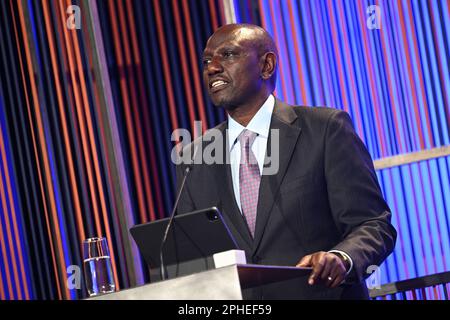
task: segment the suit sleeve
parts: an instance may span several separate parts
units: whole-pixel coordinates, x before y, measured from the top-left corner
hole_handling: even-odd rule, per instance
[[[372,160],[365,146],[354,130],[350,118],[346,112],[338,111],[330,117],[326,131],[325,146],[325,172],[329,201],[334,221],[343,236],[341,241],[331,250],[339,250],[348,254],[352,259],[354,264],[351,276],[356,281],[361,281],[371,274],[365,272],[370,265],[380,265],[393,250],[396,239],[396,231],[391,224],[391,214],[388,206],[383,198],[374,169]]]

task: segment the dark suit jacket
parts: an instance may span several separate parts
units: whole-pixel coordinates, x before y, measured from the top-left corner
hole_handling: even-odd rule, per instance
[[[271,120],[271,129],[279,129],[279,169],[276,175],[263,175],[260,186],[255,235],[253,240],[235,201],[229,164],[194,164],[179,204],[178,214],[214,206],[220,209],[240,248],[246,252],[247,263],[294,266],[303,256],[319,251],[342,250],[352,258],[354,265],[346,284],[334,289],[329,289],[323,286],[308,286],[306,277],[272,284],[244,293],[245,298],[262,299],[359,299],[368,297],[364,280],[368,275],[366,271],[368,266],[380,264],[392,252],[397,233],[390,223],[391,213],[382,196],[370,156],[362,142],[356,134],[347,113],[334,109],[322,107],[294,107],[277,100]],[[207,134],[193,143],[204,148],[209,144]],[[221,133],[221,138],[226,140],[227,121],[216,127]],[[269,135],[266,157],[272,151],[272,139]],[[183,165],[177,166],[178,184],[180,183]],[[228,146],[224,143],[223,154],[228,155]],[[192,144],[183,150],[193,150]]]

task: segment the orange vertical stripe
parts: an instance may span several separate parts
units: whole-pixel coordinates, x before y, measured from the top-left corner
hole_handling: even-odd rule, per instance
[[[267,22],[265,14],[262,12],[260,14],[262,25],[263,28],[268,29],[268,22]],[[280,59],[278,59],[277,63],[278,73],[280,73],[276,76],[280,79],[282,79],[281,72]],[[274,93],[275,96],[278,96],[279,89],[280,88],[276,87]],[[263,0],[259,0],[259,7],[262,8],[263,8]],[[275,37],[273,37],[275,42]],[[305,101],[306,103],[306,98]],[[282,82],[281,80],[280,82]]]
[[[182,7],[185,20],[187,25],[185,29],[187,33],[188,42],[188,47],[191,64],[191,73],[194,79],[194,86],[197,106],[202,124],[202,127],[205,132],[208,127],[207,118],[205,113],[205,109],[202,92],[202,81],[199,76],[198,68],[198,64],[197,57],[194,46],[195,42],[192,30],[193,26],[191,22],[188,4],[186,1],[182,1]],[[185,81],[189,81],[189,78],[185,78]],[[192,130],[195,130],[194,126]]]
[[[306,93],[304,72],[302,62],[300,58],[301,57],[299,48],[298,37],[295,35],[297,34],[294,21],[295,19],[294,15],[291,1],[289,1],[288,4],[289,13],[290,19],[291,33],[293,36],[292,38],[294,42],[295,54],[297,65],[298,76],[300,81],[301,93],[302,101],[299,103],[303,104],[307,104],[307,100]]]
[[[6,300],[5,289],[3,282],[3,280],[1,276],[0,277],[0,299],[2,300]],[[2,229],[2,224],[0,220],[0,240],[2,248],[1,247],[2,251],[3,254],[4,244],[4,239]],[[5,275],[8,276],[8,274]],[[5,256],[4,254],[3,256]]]
[[[440,33],[440,26],[436,24],[436,20],[440,21],[439,17],[435,17],[434,11],[430,14],[431,24],[431,29],[432,31],[434,44],[436,48],[434,49],[437,51],[440,49],[436,47],[438,42],[438,37],[437,33]],[[439,79],[441,83],[442,88],[443,92],[445,90],[444,81],[446,74],[446,67],[442,64],[445,63],[445,58],[441,60],[440,56],[437,56],[438,69]],[[444,103],[444,109],[450,110],[450,102],[448,99],[448,94],[442,94],[442,98]],[[447,123],[450,123],[450,113],[446,112]],[[447,7],[450,11],[450,1],[447,1],[448,7]],[[442,9],[445,10],[445,8]]]
[[[11,279],[12,279],[10,267],[9,266],[8,255],[7,255],[5,243],[11,244],[10,237],[8,235],[8,241],[3,233],[3,228],[1,218],[0,220],[0,243],[3,260],[5,271],[6,280],[7,284],[9,296],[12,300],[14,296],[13,293],[13,289]],[[2,205],[5,211],[7,209],[6,202],[6,198],[4,194],[5,189],[3,185],[3,179],[0,179],[0,190]],[[2,283],[2,299],[5,299],[3,285]],[[7,226],[6,230],[8,231],[9,229]],[[2,278],[0,275],[0,279]],[[0,132],[1,134],[1,129]]]
[[[373,90],[370,90],[370,94],[372,97],[375,107],[374,109],[376,125],[377,128],[384,128],[381,121],[380,111],[381,109],[380,102],[378,94],[374,94],[375,92],[376,85],[374,77],[374,73],[372,70],[368,70],[367,75],[368,73],[370,83],[370,87]],[[369,49],[367,29],[362,27],[364,53],[366,61],[372,62],[370,54],[370,49]],[[383,133],[384,131],[380,132],[378,137],[382,141],[380,142],[382,156],[386,156],[387,154],[385,146],[386,146],[385,138]],[[357,3],[359,13],[360,13],[363,18],[360,20],[364,22],[364,18],[365,10],[362,6],[361,2]],[[370,63],[370,68],[373,63]]]
[[[3,228],[2,223],[0,218],[0,246],[2,254],[2,257],[5,257],[5,259],[2,259],[3,266],[4,265],[6,265],[6,251],[5,242],[6,242],[3,233]],[[2,276],[0,276],[0,299],[2,300],[6,300],[5,289]],[[7,281],[10,278],[9,273],[9,266],[5,273]],[[8,289],[10,290],[12,289],[11,284]],[[3,191],[3,187],[2,185],[2,189]]]
[[[183,82],[185,90],[187,101],[188,112],[191,126],[195,120],[194,104],[190,76],[187,64],[188,64],[185,53],[183,54],[185,46],[183,39],[183,28],[181,24],[181,20],[178,7],[177,5],[178,1],[176,0],[172,0],[174,17],[176,34],[178,47],[179,52],[183,52],[179,55],[181,60],[182,73],[184,81]]]
[[[45,137],[37,89],[34,76],[34,71],[32,67],[31,51],[29,47],[28,36],[22,3],[18,1],[19,11],[19,20],[21,27],[24,40],[23,44],[25,48],[25,55],[28,68],[28,78],[30,80],[34,109],[36,113],[36,121],[39,144],[43,161],[45,180],[45,186],[43,183],[41,175],[40,178],[40,184],[43,203],[46,203],[46,197],[44,193],[45,187],[46,185],[49,192],[48,193],[48,198],[50,206],[50,212],[54,226],[53,230],[51,232],[50,220],[46,209],[46,217],[47,229],[51,244],[51,246],[54,238],[56,243],[56,250],[57,256],[53,256],[54,260],[55,274],[58,287],[59,287],[59,276],[63,277],[66,272],[65,267],[64,255],[61,244],[61,237],[57,212],[53,191],[54,190],[48,156],[45,147],[46,146]],[[61,297],[69,297],[69,292],[66,286],[64,291],[57,290]],[[33,138],[33,142],[35,149],[35,154],[37,160],[39,158],[35,140]],[[29,102],[28,103],[30,126],[33,127]],[[60,274],[58,271],[57,265],[60,267]],[[40,174],[40,169],[38,169]]]
[[[15,256],[12,239],[9,239],[10,228],[9,224],[10,224],[8,213],[4,215],[10,248],[11,255],[13,259],[14,277],[16,281],[16,287],[18,294],[19,299],[22,299],[22,295],[20,283],[17,275],[16,274],[20,273],[22,282],[23,283],[25,299],[29,301],[29,294],[27,282],[25,274],[26,271],[24,265],[22,248],[21,244],[21,240],[19,236],[19,232],[16,219],[17,213],[15,209],[10,177],[6,160],[6,154],[3,137],[2,130],[0,130],[0,151],[2,156],[3,162],[3,166],[5,169],[5,173],[7,192],[9,200],[11,213],[12,223],[15,237],[14,238],[16,246],[18,259],[19,259],[19,266],[17,266]],[[3,204],[4,191],[4,187],[3,182],[0,184],[2,192],[2,202]],[[2,206],[6,209],[6,205]],[[19,270],[16,268],[19,267]]]
[[[332,5],[330,0],[327,3],[328,9],[332,26],[331,25],[332,36],[334,51],[336,58],[335,60],[337,65],[339,77],[339,90],[343,93],[341,94],[343,101],[344,105],[343,107],[346,112],[349,112],[349,105],[347,97],[347,93],[345,90],[345,84],[343,79],[345,78],[341,61],[342,61],[339,48],[338,38],[335,26],[336,22],[334,17]]]
[[[418,99],[413,80],[412,69],[413,68],[409,51],[406,49],[410,47],[406,36],[406,26],[403,11],[402,5],[398,1],[398,11],[400,20],[401,32],[401,36],[403,44],[403,48],[405,48],[405,52],[407,68],[408,76],[408,81],[410,85],[410,90],[412,94],[414,111],[414,114],[416,121],[418,132],[420,147],[421,150],[425,147],[422,126],[420,119],[420,116],[418,108]]]
[[[79,83],[76,78],[77,74],[84,82],[84,77],[77,72],[74,61],[76,58],[74,55],[76,50],[73,46],[71,40],[70,33],[75,32],[62,27],[58,24],[60,34],[62,33],[64,37],[64,41],[61,42],[66,45],[67,56],[70,76],[73,84],[73,97],[75,100],[75,108],[79,124],[85,163],[87,172],[88,182],[94,214],[95,225],[97,236],[103,236],[101,225],[99,210],[97,200],[97,193],[95,187],[94,175],[91,163],[91,157],[92,155],[89,151],[88,145],[92,144],[93,139],[89,144],[85,124],[85,119],[83,111],[83,105],[90,106],[86,101],[86,94],[82,90]],[[59,5],[61,19],[57,20],[64,22],[65,20],[63,2],[59,2],[60,6]],[[115,261],[112,257],[113,272],[115,272]],[[80,90],[85,95],[80,98]],[[112,251],[111,242],[107,242]],[[107,241],[111,241],[110,236]],[[77,62],[78,66],[82,63]],[[80,102],[83,98],[83,104]],[[118,282],[116,281],[116,285],[118,286]],[[116,275],[114,273],[115,279],[116,280]],[[100,201],[102,200],[100,196]]]
[[[101,100],[100,95],[96,81],[99,81],[98,84],[102,84],[100,80],[96,80],[94,75],[92,91],[94,97],[94,101],[93,105],[96,109],[99,114],[98,120],[97,124],[99,128],[98,132],[99,132],[101,143],[105,148],[109,145],[107,139],[106,135],[106,131],[109,126],[105,127],[104,118],[100,114],[103,112],[101,108],[102,103]],[[104,155],[106,164],[104,170],[106,171],[107,179],[109,184],[115,184],[113,177],[114,173],[111,172],[111,163],[115,161],[109,157],[110,153],[105,150]],[[112,200],[110,203],[113,213],[117,216],[118,209],[117,204],[123,197],[122,195],[118,195],[115,192],[115,187],[111,188],[112,196],[111,194]],[[89,61],[88,63],[93,66],[94,62],[93,53],[95,50],[91,45],[91,41],[86,41],[85,44],[87,49],[86,52]],[[118,232],[116,235],[117,250],[116,252],[120,251],[123,255],[123,240],[122,233]],[[90,39],[89,35],[89,31],[84,28],[84,35],[86,39]],[[115,259],[112,263],[113,269],[113,274],[118,272],[115,267],[116,266]],[[120,287],[118,282],[116,282],[116,289],[119,289]],[[112,246],[110,242],[108,242],[108,246]],[[125,269],[125,272],[129,271]]]
[[[357,93],[356,89],[356,81],[354,77],[354,73],[352,61],[351,51],[349,47],[349,41],[347,33],[343,32],[344,38],[348,41],[342,41],[345,48],[345,52],[343,57],[345,58],[345,62],[349,69],[348,76],[351,84],[355,84],[355,85],[350,85],[350,93],[353,98],[353,104],[354,102],[353,108],[355,115],[353,120],[357,128],[357,132],[361,133],[360,139],[365,139],[362,135],[364,131],[362,127],[362,122],[360,112],[360,106],[358,100]],[[338,13],[338,17],[345,17],[345,13],[343,11],[343,3],[337,3]],[[345,30],[344,20],[340,18],[340,30]],[[382,154],[385,155],[385,146],[384,141],[381,145],[382,149]]]
[[[388,87],[389,88],[388,92],[390,101],[392,107],[392,111],[394,115],[394,118],[398,121],[393,121],[394,123],[395,130],[400,146],[400,153],[406,152],[406,147],[403,139],[401,139],[399,123],[401,122],[401,117],[397,113],[396,109],[396,105],[394,95],[394,85],[392,79],[389,68],[386,68]],[[387,45],[388,45],[384,39],[386,39],[382,36],[380,36],[382,50],[383,58],[385,62],[385,65],[390,65],[389,61]],[[379,3],[376,4],[379,5]]]
[[[67,29],[64,25],[62,27],[58,24],[60,34],[63,34],[65,47],[68,66],[68,72],[70,76],[72,86],[72,90],[69,90],[73,95],[73,99],[75,100],[75,106],[76,116],[78,120],[79,127],[84,158],[86,167],[86,171],[93,209],[94,220],[97,236],[102,236],[101,224],[99,216],[99,211],[94,183],[93,179],[92,168],[88,146],[89,142],[86,136],[85,120],[82,111],[83,105],[80,96],[79,81],[77,81],[76,75],[78,75],[75,64],[73,54],[73,47],[70,41],[70,34],[71,30]],[[64,8],[64,4],[61,0],[58,5],[60,17],[58,20],[64,23],[66,18]],[[70,89],[70,83],[68,88]]]
[[[157,26],[158,40],[162,61],[163,69],[165,84],[166,88],[170,88],[172,84],[171,72],[168,60],[168,56],[166,48],[164,28],[161,16],[162,16],[160,6],[159,0],[154,0],[153,3],[154,7]],[[175,101],[173,91],[169,89],[167,92],[169,103],[169,113],[173,130],[179,128],[176,111]]]
[[[224,4],[223,2],[228,0],[218,0],[219,6],[219,10],[222,23],[227,23],[226,17],[225,14]]]
[[[46,221],[46,225],[48,234],[51,234],[50,229],[49,217],[48,211],[47,204],[45,200],[44,189],[43,185],[39,158],[37,154],[36,138],[35,136],[34,129],[31,117],[30,104],[30,99],[27,91],[25,89],[24,92],[25,98],[31,130],[34,154],[36,158],[38,178],[43,202],[42,202],[44,209],[44,213]],[[50,241],[50,250],[52,257],[52,261],[55,277],[57,283],[57,287],[58,297],[62,297],[62,295],[59,284],[59,280],[54,247],[52,241]],[[26,80],[24,68],[23,58],[20,50],[18,50],[19,61],[22,80],[24,83],[24,88],[26,85]],[[11,4],[11,13],[13,17],[13,25],[15,36],[17,49],[21,47],[18,38],[18,30],[14,16],[13,8]],[[8,276],[7,280],[9,285],[10,280]]]
[[[132,166],[135,179],[139,211],[140,218],[142,222],[148,222],[146,214],[147,210],[145,203],[144,195],[139,166],[138,153],[136,149],[134,131],[134,127],[130,110],[131,108],[128,97],[128,90],[126,82],[125,65],[121,51],[120,38],[116,19],[112,18],[111,23],[116,60],[119,71],[119,77],[120,89],[122,94],[127,132],[129,136]],[[115,17],[114,3],[110,2],[108,6],[110,15],[111,17]]]
[[[145,106],[138,102],[136,91],[137,90],[135,80],[136,79],[133,68],[132,55],[130,51],[129,35],[127,31],[123,5],[121,1],[118,1],[118,5],[119,23],[121,31],[120,33],[124,50],[125,62],[125,67],[129,72],[129,76],[124,80],[128,80],[128,91],[131,95],[131,106],[132,110],[128,110],[130,117],[134,118],[135,135],[137,136],[138,160],[141,171],[138,175],[143,181],[145,194],[144,201],[146,200],[149,211],[144,213],[149,214],[149,220],[155,220],[155,211],[148,166],[146,159],[146,153],[143,133],[144,131],[141,125],[139,106],[142,108]],[[127,8],[126,11],[130,12],[133,8]],[[134,24],[134,20],[130,20],[130,25]],[[141,96],[143,99],[143,94]]]
[[[81,91],[81,96],[82,104],[78,106],[77,110],[79,114],[80,123],[85,129],[83,130],[86,136],[86,153],[89,163],[93,168],[90,173],[93,186],[94,195],[97,194],[100,205],[101,214],[106,214],[106,207],[104,194],[101,182],[100,170],[98,164],[99,158],[97,152],[93,127],[92,126],[92,119],[90,111],[90,106],[87,93],[84,72],[82,65],[82,60],[80,54],[77,37],[75,32],[67,30],[70,47],[71,47],[74,61],[73,68],[73,73],[78,75],[78,90]],[[66,6],[72,4],[70,0],[66,1]],[[102,224],[101,220],[99,218],[99,225],[101,229]]]
[[[433,147],[435,146],[433,135],[431,129],[429,111],[429,106],[426,99],[425,87],[423,79],[422,69],[417,67],[418,72],[419,84],[419,89],[422,95],[421,108],[423,108],[425,115],[425,122],[426,130],[428,131],[428,135],[430,140],[430,146]],[[418,63],[421,63],[421,59],[420,57],[414,23],[413,19],[413,15],[411,6],[411,2],[407,2],[407,5],[410,19],[409,20],[410,24],[409,27],[412,33],[413,45],[414,54]],[[431,13],[430,15],[431,22],[433,19]],[[436,55],[436,60],[439,61],[439,59]],[[416,90],[413,91],[416,92]],[[420,122],[423,123],[423,121]]]
[[[270,16],[273,28],[273,36],[276,44],[282,43],[278,36],[277,28],[276,23],[275,10],[274,5],[272,1],[269,1],[270,9]],[[283,68],[284,63],[280,58],[279,63],[279,69],[278,67],[279,72],[279,76],[281,80],[282,90],[284,99],[287,99],[288,95],[287,96],[287,91],[286,84],[284,80],[285,78]]]
[[[209,1],[209,5],[211,21],[213,30],[214,32],[217,28],[218,30],[218,22],[217,17],[216,15],[218,10],[215,4],[214,0],[207,0]]]
[[[104,225],[109,248],[116,288],[120,289],[118,280],[117,271],[115,260],[115,252],[112,241],[112,238],[109,225],[109,221],[105,199],[105,194],[103,189],[102,180],[99,164],[100,159],[97,152],[94,131],[92,124],[92,118],[89,105],[89,101],[87,95],[87,86],[85,82],[84,70],[83,70],[81,57],[78,42],[75,37],[76,33],[71,32],[72,43],[76,61],[77,69],[80,75],[79,77],[83,103],[85,114],[88,132],[89,144],[92,153],[94,169],[94,172],[96,180],[94,180],[97,184],[97,190],[99,197]],[[66,3],[67,7],[72,3],[68,0]]]
[[[283,53],[287,59],[282,58],[285,68],[287,77],[283,77],[284,81],[283,81],[286,88],[287,97],[285,95],[285,101],[294,105],[295,101],[290,100],[289,92],[291,93],[295,100],[295,95],[293,94],[294,90],[294,85],[292,77],[292,71],[291,64],[289,56],[286,51],[287,51],[286,37],[286,30],[285,32],[286,26],[283,19],[281,25],[281,28],[275,33],[281,35],[278,37],[280,45],[282,44],[286,49]],[[276,9],[282,16],[282,11],[280,1],[276,2]],[[274,18],[275,20],[275,15]]]
[[[53,75],[55,79],[55,88],[57,96],[61,124],[63,132],[64,148],[65,146],[66,157],[68,164],[70,183],[75,211],[75,218],[76,218],[78,234],[81,239],[85,239],[85,234],[78,190],[74,166],[72,152],[70,146],[70,142],[69,131],[67,127],[67,120],[66,120],[64,107],[65,103],[62,95],[61,80],[59,77],[58,67],[56,54],[56,50],[52,34],[54,32],[51,28],[51,19],[49,11],[49,2],[43,2],[43,6],[44,20],[47,34],[48,34],[49,49],[52,66]]]
[[[391,206],[392,212],[399,212],[398,208],[397,199],[401,199],[401,197],[399,197],[395,194],[396,192],[394,188],[393,190],[394,194],[393,195],[394,202],[393,203],[394,207]],[[408,266],[405,262],[403,265],[403,270],[405,273],[406,279],[409,279],[410,277]],[[388,170],[389,183],[394,186],[394,180],[392,170]],[[405,255],[405,250],[404,246],[400,246],[400,253],[401,251],[403,261],[406,261]],[[399,238],[397,239],[403,239],[402,231],[401,228],[398,228],[397,233],[398,233],[397,237]]]
[[[150,157],[152,176],[157,187],[160,184],[158,176],[157,163],[155,151],[151,144],[153,141],[153,136],[151,128],[148,104],[144,94],[139,94],[140,98],[141,108],[143,108],[145,128],[146,129],[148,150]],[[135,21],[132,8],[130,8],[131,4],[127,1],[128,10],[127,8],[128,18],[131,32],[130,33],[134,62],[137,67],[137,73],[139,90],[141,93],[145,92],[144,80],[140,55],[138,45],[137,34],[134,22]],[[156,187],[154,190],[159,208],[163,208],[162,197],[160,188]],[[155,213],[151,210],[151,221],[156,219]],[[162,209],[159,213],[158,217],[164,216]],[[146,178],[146,183],[150,183],[150,178]],[[146,145],[142,144],[142,148]],[[136,111],[136,116],[139,114]]]

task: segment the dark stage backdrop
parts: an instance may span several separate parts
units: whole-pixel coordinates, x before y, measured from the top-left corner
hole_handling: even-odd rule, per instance
[[[276,95],[290,103],[335,107],[349,112],[358,133],[375,159],[450,145],[450,2],[445,0],[402,1],[330,0],[166,0],[2,0],[0,7],[0,299],[76,299],[86,296],[83,280],[81,290],[67,288],[69,266],[82,266],[81,243],[86,237],[106,236],[110,247],[116,283],[120,289],[148,282],[148,274],[128,231],[131,226],[166,216],[171,210],[174,197],[175,174],[170,155],[175,143],[170,139],[174,129],[187,128],[196,135],[226,119],[223,111],[215,109],[207,99],[201,85],[201,54],[207,39],[218,26],[233,21],[257,23],[267,28],[274,37],[280,50],[280,69]],[[399,233],[399,240],[394,253],[381,268],[382,283],[448,270],[450,263],[450,157],[441,158],[377,171],[385,195],[393,211],[393,221]],[[195,130],[194,120],[201,121],[201,130]]]

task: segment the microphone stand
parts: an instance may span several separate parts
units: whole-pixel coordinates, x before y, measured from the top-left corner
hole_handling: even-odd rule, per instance
[[[175,217],[177,207],[186,181],[190,171],[191,171],[191,165],[187,165],[185,169],[183,178],[172,212],[168,223],[166,227],[160,250],[160,271],[161,279],[162,281],[166,280],[166,273],[164,263],[163,250],[165,243],[167,239],[170,228],[173,223],[174,215]]]

